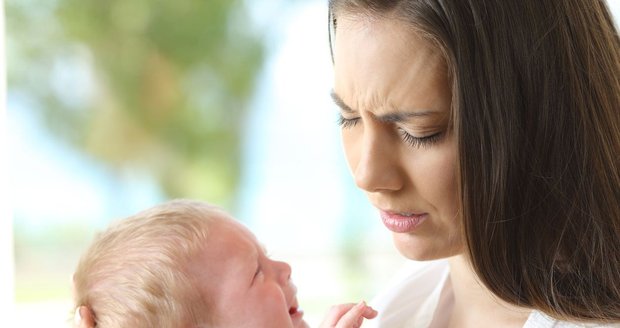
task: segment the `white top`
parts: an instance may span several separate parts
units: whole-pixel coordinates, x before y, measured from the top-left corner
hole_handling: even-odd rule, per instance
[[[375,319],[365,321],[364,327],[373,328],[441,328],[447,325],[446,316],[442,316],[443,310],[451,307],[453,303],[452,288],[449,278],[449,266],[446,259],[426,262],[408,262],[404,269],[400,271],[390,285],[370,303],[379,313]],[[556,328],[601,327],[618,328],[620,324],[604,325],[589,325],[558,321],[538,311],[533,311],[522,328]]]

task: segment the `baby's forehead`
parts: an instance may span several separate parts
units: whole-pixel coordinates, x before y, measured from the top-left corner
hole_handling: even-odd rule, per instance
[[[212,225],[215,225],[222,228],[233,231],[236,231],[245,235],[251,236],[255,238],[253,233],[240,221],[228,213],[224,211],[219,209],[215,209],[210,213]]]
[[[211,244],[210,247],[217,247],[217,244],[232,246],[234,246],[234,250],[238,250],[241,248],[246,248],[254,253],[257,251],[265,252],[265,248],[264,244],[260,242],[252,231],[241,222],[224,212],[220,212],[217,216],[213,217],[210,228],[208,233],[207,244]]]
[[[206,240],[190,260],[189,266],[190,272],[203,281],[214,281],[226,280],[226,276],[243,276],[254,272],[257,261],[263,250],[253,233],[241,223],[237,221],[228,215],[219,215],[211,220]],[[211,286],[207,289],[211,290],[218,286]]]

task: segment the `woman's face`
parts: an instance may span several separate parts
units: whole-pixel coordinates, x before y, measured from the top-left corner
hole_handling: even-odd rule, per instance
[[[358,187],[365,191],[370,201],[379,211],[384,225],[392,232],[395,245],[403,255],[411,259],[426,260],[451,256],[462,253],[461,222],[457,204],[456,166],[457,156],[456,140],[450,125],[451,105],[451,92],[445,63],[441,53],[404,23],[396,19],[373,19],[366,16],[346,15],[338,18],[334,49],[335,73],[334,101],[339,105],[341,113],[342,135],[347,160]]]

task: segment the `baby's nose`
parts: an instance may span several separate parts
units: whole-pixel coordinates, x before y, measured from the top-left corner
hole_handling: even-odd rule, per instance
[[[287,284],[291,277],[292,268],[291,267],[288,263],[284,262],[276,261],[276,265],[278,269],[278,273],[280,280],[281,284]]]

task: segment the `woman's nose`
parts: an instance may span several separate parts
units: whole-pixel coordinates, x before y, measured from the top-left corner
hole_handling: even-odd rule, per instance
[[[402,186],[403,182],[399,169],[398,154],[398,144],[395,144],[396,140],[386,131],[384,131],[380,128],[370,128],[366,127],[362,138],[361,143],[358,147],[357,162],[353,168],[353,174],[358,187],[368,192],[389,191],[399,190]]]

